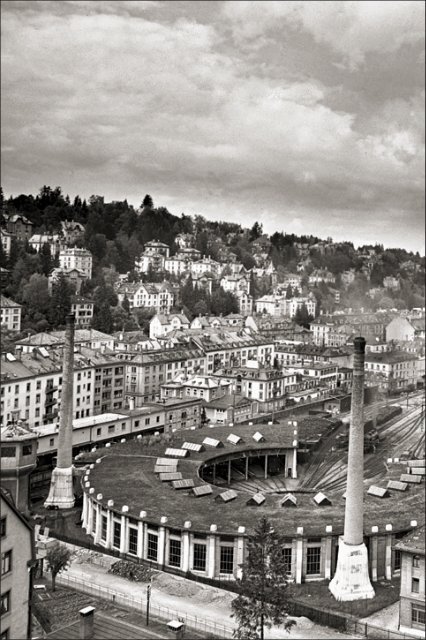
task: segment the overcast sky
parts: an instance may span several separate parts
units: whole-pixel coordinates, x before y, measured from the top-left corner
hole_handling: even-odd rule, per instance
[[[98,194],[139,205],[146,192],[173,213],[201,214],[211,219],[225,219],[251,226],[258,219],[269,234],[276,230],[352,240],[355,244],[378,242],[424,252],[424,2],[340,2],[256,2],[28,1],[2,2],[2,184],[6,194],[36,193],[43,184],[60,185],[69,196]]]

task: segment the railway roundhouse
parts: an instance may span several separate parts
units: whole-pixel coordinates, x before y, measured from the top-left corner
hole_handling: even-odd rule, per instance
[[[125,557],[144,560],[164,570],[224,581],[236,579],[247,552],[247,540],[257,520],[264,514],[285,539],[283,550],[289,569],[289,577],[297,583],[332,578],[336,565],[339,537],[343,532],[345,486],[340,483],[322,490],[319,481],[312,488],[299,476],[298,449],[301,438],[296,423],[240,426],[198,429],[179,434],[170,445],[162,443],[147,447],[137,440],[120,443],[102,453],[87,470],[83,480],[83,527],[100,547],[115,549]],[[387,487],[390,480],[397,484],[385,492],[387,499],[368,491],[371,481],[365,481],[364,535],[369,554],[371,580],[389,579],[400,570],[400,555],[393,548],[398,539],[414,528],[423,511],[424,497],[424,481],[408,483],[402,492],[398,481],[408,463],[387,465],[379,463],[373,484]]]

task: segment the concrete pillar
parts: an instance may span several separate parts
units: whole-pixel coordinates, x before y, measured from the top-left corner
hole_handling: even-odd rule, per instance
[[[143,558],[143,553],[144,545],[143,547],[144,535],[144,523],[140,521],[138,523],[138,531],[137,552],[137,557],[139,558]]]
[[[128,507],[123,505],[122,510],[124,513],[121,517],[120,541],[120,547],[119,551],[123,554],[128,552],[128,519],[127,517]]]
[[[392,525],[387,523],[386,531],[390,532],[386,535],[385,544],[385,576],[386,580],[391,580],[392,576],[392,532]]]
[[[93,522],[93,504],[89,497],[87,499],[88,504],[87,515],[87,524],[86,531],[88,534],[92,534]]]
[[[297,532],[298,532],[298,536],[296,540],[296,548],[295,569],[295,581],[297,585],[302,583],[303,559],[303,527],[298,527]]]
[[[95,544],[99,544],[101,535],[101,508],[99,504],[96,504],[95,508],[96,514],[96,528],[95,532],[94,541]]]
[[[230,459],[228,462],[228,471],[227,484],[229,485],[231,484],[232,470],[232,463]]]
[[[328,580],[331,579],[331,572],[332,550],[332,525],[326,526],[326,531],[327,535],[325,541],[325,551],[324,572],[324,578]]]
[[[293,450],[292,473],[292,478],[296,479],[297,477],[297,450],[295,447]]]
[[[207,578],[215,578],[216,553],[216,535],[209,535],[207,538]]]
[[[268,454],[265,454],[265,462],[264,475],[264,479],[267,479],[268,475]]]
[[[182,531],[182,550],[181,567],[184,572],[188,572],[190,564],[190,535],[189,531]]]
[[[166,531],[164,526],[160,526],[158,532],[158,552],[157,561],[160,566],[163,566],[165,562],[165,547],[166,535]],[[162,519],[163,520],[164,516]]]
[[[241,535],[237,537],[236,552],[236,556],[235,567],[236,565],[235,574],[236,578],[239,579],[242,577],[242,571],[241,566],[244,561],[244,551],[245,541],[244,537]],[[238,532],[241,534],[245,533],[245,527],[238,527]]]
[[[83,491],[83,498],[82,519],[82,528],[86,530],[87,532],[87,524],[88,516],[87,518],[88,512],[88,502],[87,495],[85,491]]]
[[[249,458],[247,455],[245,462],[245,480],[248,480],[249,474]]]
[[[377,535],[370,536],[370,547],[369,551],[370,555],[370,567],[371,577],[372,581],[377,581],[378,577],[377,571],[378,557],[378,540]],[[372,529],[372,533],[377,534],[378,532],[378,527],[373,525]]]
[[[106,541],[105,545],[108,549],[112,548],[113,544],[113,521],[114,513],[110,510],[108,510],[107,515],[107,522]]]
[[[143,524],[143,553],[142,557],[147,560],[148,542],[148,525],[145,521]]]

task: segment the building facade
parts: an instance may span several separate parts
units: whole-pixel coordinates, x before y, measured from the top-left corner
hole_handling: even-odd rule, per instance
[[[400,555],[401,573],[400,607],[399,614],[399,630],[403,633],[424,638],[425,630],[425,526],[416,529],[403,538],[394,547]]]

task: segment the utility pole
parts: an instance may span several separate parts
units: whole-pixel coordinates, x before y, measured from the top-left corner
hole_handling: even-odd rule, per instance
[[[146,613],[146,626],[149,626],[149,619],[150,601],[151,585],[147,585],[147,594]]]

